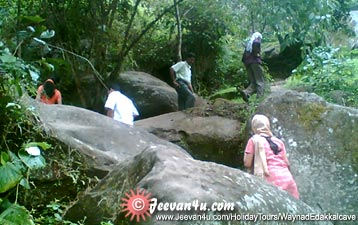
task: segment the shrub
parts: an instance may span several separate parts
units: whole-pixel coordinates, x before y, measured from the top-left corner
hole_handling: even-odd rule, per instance
[[[288,81],[288,86],[295,89],[299,89],[306,91],[313,92],[321,96],[326,100],[333,103],[351,107],[358,107],[358,99],[355,97],[358,93],[357,84],[358,86],[358,59],[352,58],[350,57],[354,52],[343,49],[327,47],[317,47],[309,54],[298,68],[292,72],[292,76]]]

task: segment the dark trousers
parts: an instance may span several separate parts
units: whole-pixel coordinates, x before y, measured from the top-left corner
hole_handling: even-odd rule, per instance
[[[245,65],[247,71],[249,82],[249,86],[244,90],[246,94],[250,95],[249,96],[255,93],[256,92],[258,97],[259,97],[263,96],[264,92],[265,84],[263,70],[262,66],[259,64],[256,63],[254,64]]]
[[[194,107],[195,101],[195,97],[194,95],[189,88],[189,87],[186,81],[179,79],[177,81],[179,85],[176,89],[178,96],[178,108],[180,111],[189,108]]]

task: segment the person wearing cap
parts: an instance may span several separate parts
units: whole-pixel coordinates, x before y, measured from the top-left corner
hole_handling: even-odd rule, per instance
[[[264,115],[260,114],[256,114],[252,119],[251,124],[251,128],[254,134],[248,141],[245,149],[244,160],[244,166],[252,173],[256,176],[260,177],[270,183],[287,192],[297,199],[299,199],[299,192],[295,181],[291,173],[288,158],[287,158],[285,145],[283,141],[273,135],[270,129],[270,123],[268,118]]]
[[[265,83],[264,79],[264,75],[262,66],[261,53],[260,55],[261,49],[261,42],[262,36],[260,32],[256,32],[252,34],[252,35],[246,46],[242,57],[242,61],[247,71],[248,78],[249,82],[249,86],[245,89],[240,91],[241,96],[244,101],[248,102],[250,96],[255,93],[257,94],[257,97],[262,97],[264,94]]]
[[[134,122],[134,118],[139,115],[138,111],[135,106],[131,99],[130,99],[126,96],[120,92],[120,87],[116,84],[110,84],[109,86],[108,95],[107,99],[105,103],[105,108],[107,111],[107,115],[115,120],[125,124],[133,126]]]
[[[46,104],[62,104],[62,98],[61,93],[55,86],[55,84],[53,80],[51,79],[47,79],[43,84],[38,87],[37,91],[36,100],[37,100]]]
[[[171,66],[169,71],[174,87],[175,88],[178,95],[178,108],[180,111],[189,108],[194,107],[195,103],[195,98],[193,88],[191,82],[192,73],[191,72],[191,65],[193,65],[195,61],[195,56],[193,53],[189,53],[184,61],[181,61]]]

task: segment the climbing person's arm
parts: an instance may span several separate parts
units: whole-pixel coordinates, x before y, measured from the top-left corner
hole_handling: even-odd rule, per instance
[[[110,89],[109,92],[109,94],[104,106],[106,110],[107,110],[106,115],[111,118],[114,118],[114,112],[116,104],[116,98],[114,94],[113,89]]]
[[[191,83],[188,83],[188,86],[191,92],[194,94],[194,91],[192,86]]]
[[[41,97],[43,90],[43,86],[42,85],[40,86],[39,87],[37,90],[36,100],[39,101],[41,101]]]
[[[244,166],[247,168],[252,168],[253,162],[253,154],[247,153],[245,153],[244,156]]]
[[[61,92],[58,91],[57,104],[62,104],[62,97]]]
[[[114,110],[107,108],[107,116],[111,118],[115,117],[114,116]]]
[[[172,67],[170,69],[170,74],[172,81],[172,82],[175,87],[179,87],[179,85],[176,80],[176,73]]]
[[[247,143],[246,147],[245,147],[243,163],[244,163],[244,167],[247,168],[247,172],[251,173],[251,174],[253,173],[254,157],[254,152],[255,154],[254,147],[253,138],[250,138]]]

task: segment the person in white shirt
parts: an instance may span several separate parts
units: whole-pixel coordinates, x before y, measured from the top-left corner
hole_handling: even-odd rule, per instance
[[[105,104],[105,107],[107,111],[107,116],[108,116],[118,121],[129,125],[133,125],[134,117],[138,116],[139,114],[131,99],[130,99],[119,91],[119,86],[115,84],[111,84],[108,93],[108,97]]]
[[[183,110],[189,108],[194,107],[195,102],[195,98],[194,93],[191,82],[191,77],[192,75],[191,70],[191,66],[195,61],[195,56],[193,53],[189,53],[187,56],[185,61],[181,61],[170,67],[170,75],[174,86],[177,92],[178,96],[178,108],[179,110]]]

